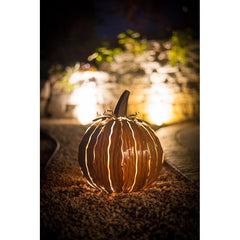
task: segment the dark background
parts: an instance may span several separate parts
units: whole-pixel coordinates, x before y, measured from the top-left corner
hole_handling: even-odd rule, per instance
[[[50,0],[41,0],[40,5],[40,79],[45,81],[48,77],[48,71],[52,64],[72,65],[77,62],[86,62],[89,55],[93,53],[98,46],[104,41],[113,42],[117,40],[117,35],[130,29],[140,33],[143,38],[150,39],[166,39],[170,37],[173,30],[177,30],[191,28],[194,38],[199,38],[199,0],[108,0],[89,0],[85,1],[67,0],[62,1]]]

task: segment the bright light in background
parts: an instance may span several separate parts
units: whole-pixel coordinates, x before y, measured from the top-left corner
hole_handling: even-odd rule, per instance
[[[75,109],[74,110],[74,114],[75,116],[81,124],[87,124],[91,122],[94,118],[96,118],[97,113],[96,112],[97,96],[96,83],[94,82],[89,82],[91,83],[86,83],[84,84],[79,88],[74,89],[70,99],[71,103],[77,105]]]
[[[74,117],[76,117],[81,124],[87,124],[97,117],[97,102],[99,102],[99,93],[97,90],[97,83],[105,82],[109,77],[108,73],[96,71],[86,71],[84,72],[76,72],[72,74],[69,80],[70,83],[81,84],[78,86],[77,84],[71,95],[70,104],[77,105],[73,111]],[[174,97],[173,89],[168,87],[163,84],[155,84],[153,83],[150,90],[146,108],[149,122],[159,125],[166,123],[171,121],[173,117],[173,102],[175,101]]]
[[[169,104],[163,103],[159,102],[161,103],[153,103],[149,105],[148,110],[149,114],[149,118],[151,122],[156,124],[159,125],[164,124],[162,123],[168,122],[171,118],[172,110],[172,106]]]
[[[155,124],[160,125],[171,120],[172,116],[173,107],[172,106],[173,98],[169,89],[167,88],[162,87],[164,86],[153,85],[151,89],[150,103],[147,109],[149,116],[148,115],[150,122],[151,122]]]
[[[77,71],[72,74],[69,79],[69,83],[74,84],[79,82],[80,81],[88,82],[89,80],[94,79],[100,83],[105,81],[108,80],[109,76],[109,74],[105,72],[99,71],[88,71],[80,72],[82,71]]]
[[[70,103],[76,106],[73,113],[74,115],[78,120],[81,124],[87,124],[91,122],[92,120],[96,118],[97,114],[97,104],[99,97],[97,94],[97,83],[100,84],[107,81],[109,78],[109,74],[105,72],[99,71],[78,71],[73,73],[70,77],[69,82],[73,84],[74,83],[75,84],[81,83],[81,84],[74,89],[72,95],[71,93]],[[83,83],[80,82],[83,81],[85,82]]]

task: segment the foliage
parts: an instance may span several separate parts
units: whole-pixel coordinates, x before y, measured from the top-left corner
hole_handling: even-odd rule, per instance
[[[187,60],[187,55],[188,51],[187,46],[188,43],[192,38],[191,30],[189,29],[188,29],[183,31],[184,30],[173,31],[172,36],[170,40],[172,44],[172,47],[168,54],[168,58],[171,64],[171,65],[175,66],[177,63],[181,63],[186,64]]]
[[[99,47],[96,52],[95,52],[91,55],[88,57],[88,61],[93,61],[95,58],[97,64],[98,63],[105,62],[109,62],[113,61],[115,55],[116,55],[122,52],[122,49],[120,48],[109,49],[106,47]]]
[[[79,71],[96,71],[97,69],[89,64],[90,63],[81,63],[77,62],[76,64],[72,66],[68,66],[64,69],[62,65],[57,64],[52,66],[49,71],[49,75],[53,77],[54,79],[54,83],[58,82],[59,83],[58,86],[59,87],[61,92],[68,93],[72,91],[75,87],[76,84],[68,82],[72,74]]]
[[[75,85],[76,84],[71,84],[69,81],[70,78],[73,73],[76,72],[76,67],[75,67],[77,64],[73,67],[67,67],[60,82],[61,83],[63,88],[60,90],[63,92],[67,92],[67,93],[72,91],[74,89]]]
[[[121,46],[122,44],[126,50],[134,54],[134,55],[138,54],[142,54],[146,48],[147,46],[146,42],[142,40],[140,34],[131,30],[127,30],[126,33],[120,33],[118,36],[118,42]]]
[[[140,34],[132,30],[128,30],[124,33],[121,33],[117,35],[119,47],[115,48],[112,49],[105,46],[97,48],[96,52],[95,52],[91,55],[88,57],[88,61],[92,61],[95,60],[97,64],[101,63],[102,62],[110,62],[114,60],[114,56],[120,54],[123,50],[128,51],[135,55],[140,54],[142,54],[146,48],[147,44],[141,38]]]
[[[59,64],[55,64],[57,65],[52,65],[48,72],[50,76],[54,75],[58,75],[62,74],[64,70],[63,71],[63,66]]]

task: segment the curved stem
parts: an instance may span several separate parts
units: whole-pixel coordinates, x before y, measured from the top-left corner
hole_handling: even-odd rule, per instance
[[[117,117],[126,117],[127,115],[127,110],[128,100],[130,93],[128,90],[125,90],[122,94],[118,101],[114,111],[114,115]]]

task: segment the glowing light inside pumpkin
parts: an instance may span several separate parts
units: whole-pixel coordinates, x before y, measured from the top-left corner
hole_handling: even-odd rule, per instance
[[[173,109],[172,104],[173,100],[174,100],[170,91],[168,88],[161,87],[161,89],[159,86],[153,85],[151,89],[151,93],[152,92],[147,110],[149,115],[149,121],[153,123],[159,125],[169,121],[172,117],[172,113]]]

